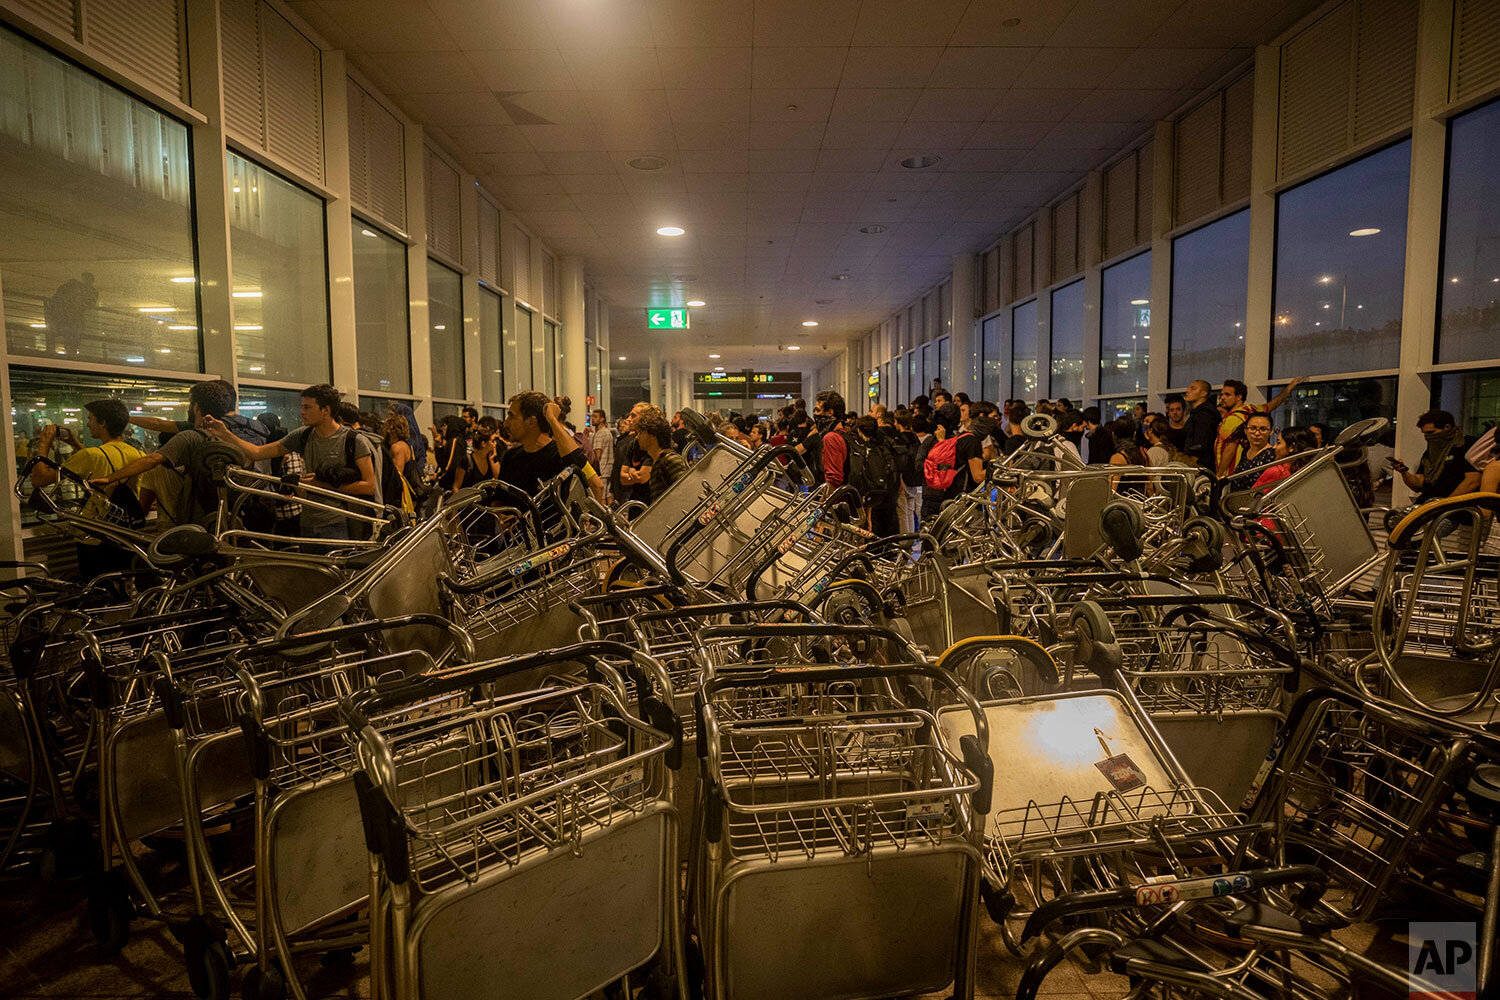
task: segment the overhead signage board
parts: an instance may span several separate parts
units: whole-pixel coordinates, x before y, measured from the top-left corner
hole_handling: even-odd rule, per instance
[[[690,328],[689,309],[680,307],[666,307],[658,308],[652,307],[646,309],[647,325],[650,330],[685,330]]]
[[[802,390],[802,375],[797,372],[761,372],[750,370],[729,372],[695,372],[693,378],[694,398],[734,400],[793,398],[800,395]]]
[[[867,381],[868,385],[868,397],[872,399],[878,399],[880,395],[880,373],[878,369],[874,369],[870,374]]]

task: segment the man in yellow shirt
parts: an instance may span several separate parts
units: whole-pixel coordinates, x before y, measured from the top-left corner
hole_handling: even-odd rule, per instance
[[[125,404],[119,399],[103,399],[85,404],[88,433],[101,443],[86,448],[71,429],[54,424],[44,427],[38,440],[37,454],[49,454],[55,439],[62,438],[76,449],[62,466],[87,480],[102,478],[141,456],[142,452],[122,437],[129,424],[129,413]],[[132,559],[131,552],[83,533],[76,537],[80,577],[90,581],[101,574],[129,569]],[[112,503],[129,511],[139,511],[136,478],[132,477],[87,498],[80,512],[83,516],[106,520],[107,505]],[[34,488],[48,487],[60,477],[55,469],[40,464],[32,468],[31,478]]]
[[[1232,475],[1242,455],[1242,438],[1236,433],[1251,415],[1258,413],[1268,414],[1288,400],[1295,388],[1307,380],[1305,376],[1294,377],[1272,400],[1265,404],[1251,404],[1247,402],[1248,389],[1244,382],[1233,379],[1226,379],[1221,390],[1219,406],[1224,415],[1219,423],[1215,443],[1215,464],[1217,477],[1221,480]]]

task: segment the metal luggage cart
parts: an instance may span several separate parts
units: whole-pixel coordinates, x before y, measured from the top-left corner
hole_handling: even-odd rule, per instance
[[[932,664],[798,664],[767,667],[726,667],[705,677],[701,692],[700,755],[703,844],[694,873],[696,929],[706,971],[705,995],[719,1000],[765,998],[881,997],[953,986],[955,997],[972,997],[979,853],[990,783],[987,724],[978,705],[949,672]],[[973,731],[954,752],[938,744],[933,716],[914,691],[899,699],[881,692],[897,685],[938,688],[971,710]]]
[[[504,983],[507,994],[543,1000],[573,1000],[646,968],[661,994],[686,997],[680,950],[676,814],[672,806],[672,770],[681,751],[680,739],[647,723],[627,706],[615,685],[559,677],[542,689],[510,695],[489,695],[486,689],[509,674],[579,663],[609,674],[608,659],[641,662],[642,655],[618,643],[597,642],[446,671],[439,676],[372,688],[346,699],[344,710],[361,761],[361,808],[378,873],[370,968],[385,1000],[468,998],[477,983]],[[673,715],[653,691],[644,700],[646,716],[671,725]]]

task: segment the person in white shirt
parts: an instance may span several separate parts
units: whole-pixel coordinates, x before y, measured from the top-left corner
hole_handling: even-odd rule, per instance
[[[591,413],[592,445],[598,466],[597,470],[602,480],[608,485],[614,465],[614,456],[615,434],[610,426],[605,413],[602,409],[596,409]]]

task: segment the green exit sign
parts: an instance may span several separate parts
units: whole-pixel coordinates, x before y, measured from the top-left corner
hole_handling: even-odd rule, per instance
[[[685,308],[646,308],[648,329],[675,330],[685,330],[689,328],[689,310]]]

